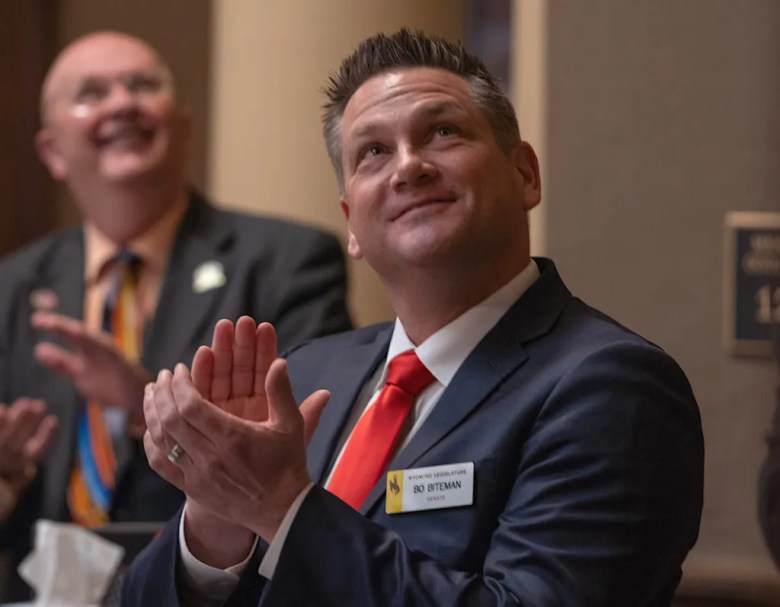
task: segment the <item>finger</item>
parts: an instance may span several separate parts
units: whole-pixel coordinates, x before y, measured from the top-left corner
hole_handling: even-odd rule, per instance
[[[45,288],[36,288],[31,291],[29,295],[29,300],[30,304],[35,311],[47,311],[54,312],[57,308],[59,304],[59,299],[57,295],[53,290]]]
[[[29,409],[35,402],[28,398],[19,398],[10,406],[0,406],[0,473],[11,473],[17,471],[25,465],[21,451],[30,431],[25,431],[23,426],[29,418]],[[44,407],[39,407],[42,415]],[[38,402],[38,407],[43,403]]]
[[[163,443],[164,438],[161,425],[157,413],[154,400],[155,384],[153,381],[145,385],[143,406],[144,416],[147,432],[151,434],[151,438],[158,444]]]
[[[253,319],[247,316],[242,316],[236,323],[234,334],[231,397],[247,397],[253,393],[254,385],[254,369],[256,357],[256,342],[255,338],[256,324]]]
[[[45,407],[42,401],[25,398],[20,398],[10,408],[7,427],[4,437],[4,445],[7,451],[15,453],[20,457],[25,444],[29,438],[33,436],[45,415]]]
[[[267,398],[266,391],[266,379],[270,366],[277,357],[277,343],[275,329],[270,323],[264,322],[257,326],[255,333],[256,351],[254,386],[254,394]]]
[[[173,393],[173,373],[168,370],[161,370],[153,389],[146,391],[149,393],[153,411],[150,416],[151,424],[149,428],[149,433],[155,443],[165,453],[166,459],[168,451],[176,442],[186,451],[192,451],[197,443],[196,439],[192,438],[194,431],[182,417],[177,407]]]
[[[68,377],[71,381],[76,382],[83,369],[83,358],[79,355],[54,344],[49,342],[41,342],[35,346],[34,353],[36,360],[55,373]]]
[[[266,382],[266,389],[268,396],[268,421],[271,426],[283,432],[291,432],[302,422],[301,415],[294,398],[291,385],[287,371],[287,362],[283,359],[276,359],[270,366]]]
[[[234,328],[231,321],[223,319],[217,322],[215,326],[212,344],[212,350],[214,354],[214,370],[211,388],[211,401],[216,402],[228,399],[231,394],[231,389],[233,357]]]
[[[169,435],[164,432],[154,405],[155,383],[150,383],[145,387],[144,402],[144,412],[148,435],[150,440],[158,447],[159,454],[164,454],[166,463],[161,462],[157,465],[172,465],[180,469],[185,462],[181,461],[184,456],[180,456],[175,463],[170,461],[169,456],[170,451],[175,444],[175,440]]]
[[[192,368],[191,372],[193,383],[196,389],[204,399],[211,400],[211,387],[213,379],[214,369],[214,354],[211,348],[207,346],[200,346],[193,357]]]
[[[93,348],[98,345],[105,345],[106,338],[110,341],[110,339],[100,334],[93,334],[88,332],[85,324],[81,321],[64,315],[48,312],[34,312],[31,318],[32,326],[37,330],[50,332],[63,339],[75,348],[79,349],[84,348],[88,349]]]
[[[31,324],[34,329],[45,331],[66,331],[72,333],[77,332],[82,324],[81,322],[73,318],[55,312],[45,311],[35,311],[31,317]]]
[[[227,420],[233,417],[211,403],[203,399],[193,386],[189,371],[185,365],[178,363],[169,379],[162,386],[159,381],[155,389],[155,402],[166,403],[166,409],[156,408],[164,432],[170,435],[172,439],[188,452],[194,461],[201,462],[218,449],[211,437],[218,441]]]
[[[146,432],[144,436],[144,447],[150,466],[163,478],[181,490],[186,493],[187,489],[185,482],[185,475],[182,468],[168,460],[168,447],[155,441],[151,436],[150,432]],[[187,457],[184,454],[182,458]]]
[[[58,426],[58,422],[57,418],[51,415],[47,415],[40,423],[36,432],[27,442],[23,451],[26,460],[33,463],[39,461],[43,456],[53,441]]]
[[[304,428],[304,444],[308,447],[310,441],[318,425],[322,414],[330,399],[330,392],[326,390],[318,390],[305,399],[299,408],[301,414],[303,418]]]

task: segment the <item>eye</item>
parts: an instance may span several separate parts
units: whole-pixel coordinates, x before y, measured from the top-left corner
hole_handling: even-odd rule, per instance
[[[162,82],[159,77],[147,74],[133,74],[127,78],[126,85],[128,91],[135,94],[142,94],[155,93],[162,88]]]
[[[98,102],[106,96],[107,91],[107,87],[105,83],[93,82],[87,82],[78,89],[74,97],[74,102],[77,104],[89,104]]]
[[[451,136],[457,134],[457,130],[451,125],[441,125],[436,128],[436,134],[443,137]]]
[[[384,152],[384,148],[379,144],[373,143],[375,144],[370,144],[361,149],[360,153],[358,157],[358,162],[375,157],[380,156]]]

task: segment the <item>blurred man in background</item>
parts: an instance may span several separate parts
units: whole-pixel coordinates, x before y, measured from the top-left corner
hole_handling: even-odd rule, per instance
[[[176,98],[172,72],[147,43],[119,32],[98,32],[76,40],[61,52],[46,75],[41,94],[41,128],[35,141],[40,156],[54,178],[66,183],[83,217],[82,225],[39,241],[1,262],[0,272],[0,401],[11,404],[0,409],[0,546],[12,550],[14,563],[28,550],[31,525],[37,517],[75,521],[95,528],[111,521],[159,521],[169,518],[182,503],[182,494],[150,470],[139,441],[145,430],[142,407],[144,385],[161,369],[191,358],[197,346],[207,340],[216,319],[249,314],[277,325],[280,347],[288,348],[304,340],[351,327],[345,304],[346,277],[343,255],[336,238],[318,230],[279,220],[217,210],[206,198],[188,187],[186,162],[191,118]],[[14,577],[3,598],[17,598],[26,592]]]

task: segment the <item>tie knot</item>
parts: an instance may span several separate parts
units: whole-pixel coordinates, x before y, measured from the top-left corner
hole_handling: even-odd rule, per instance
[[[394,385],[411,395],[415,396],[424,390],[435,378],[420,360],[413,350],[409,350],[394,357],[388,364],[388,372],[387,383]]]
[[[133,268],[140,263],[140,257],[130,250],[123,248],[117,252],[113,259],[118,265],[126,267]]]

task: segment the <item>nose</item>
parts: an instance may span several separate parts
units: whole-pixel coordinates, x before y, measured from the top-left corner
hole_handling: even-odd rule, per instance
[[[391,179],[391,186],[395,189],[400,189],[417,186],[426,183],[435,177],[437,173],[436,166],[422,154],[420,150],[410,145],[398,146],[397,155],[397,162],[395,170]]]
[[[111,87],[109,94],[106,98],[104,104],[104,110],[108,113],[125,114],[137,111],[137,96],[132,92],[121,82],[114,82]]]

